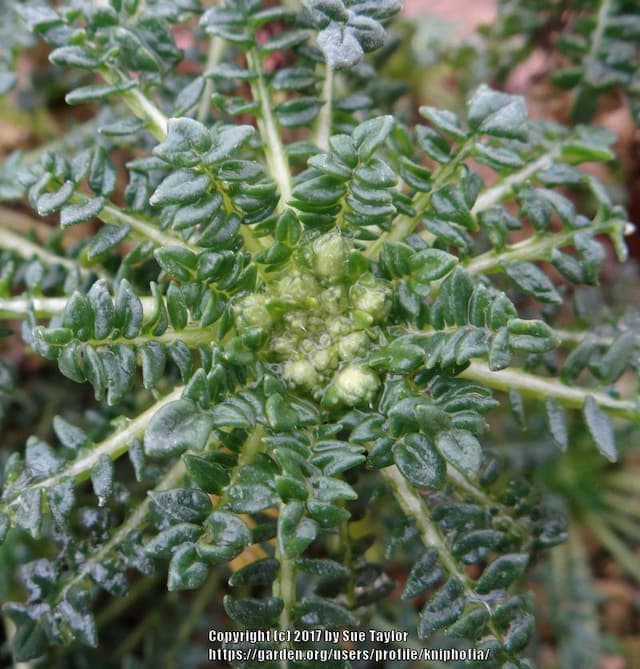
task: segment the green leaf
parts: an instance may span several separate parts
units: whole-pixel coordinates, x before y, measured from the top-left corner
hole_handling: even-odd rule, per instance
[[[76,204],[70,204],[65,206],[61,211],[60,220],[60,224],[63,229],[78,224],[88,221],[98,216],[106,204],[105,199],[101,196],[97,196]]]
[[[75,184],[70,181],[66,181],[56,192],[45,192],[38,198],[36,206],[39,216],[46,216],[54,213],[62,208],[74,193],[75,188]]]
[[[43,488],[39,487],[35,488],[31,487],[24,491],[20,495],[11,505],[15,525],[29,532],[34,539],[39,538],[42,522],[42,498]]]
[[[361,160],[366,161],[370,159],[379,148],[383,145],[392,129],[395,122],[393,116],[384,116],[371,119],[357,126],[353,132],[352,136],[354,146]]]
[[[119,329],[123,337],[128,339],[132,339],[138,335],[141,328],[143,316],[143,310],[141,302],[131,285],[126,279],[122,279],[119,286],[115,301],[114,326]]]
[[[478,132],[485,133],[497,137],[520,139],[526,139],[528,127],[527,109],[524,98],[495,91],[483,84],[474,92],[467,105],[467,117],[470,128]]]
[[[448,462],[463,472],[470,475],[476,475],[480,467],[482,460],[482,448],[476,437],[469,432],[465,430],[454,429],[449,431],[442,431],[436,438],[436,446]]]
[[[47,636],[44,628],[35,615],[31,613],[28,606],[12,602],[8,602],[3,605],[3,610],[16,626],[15,634],[12,640],[11,647],[13,657],[16,662],[25,662],[39,657],[44,654],[48,646]]]
[[[170,490],[158,492],[154,491],[149,492],[154,511],[160,518],[177,523],[200,523],[211,509],[211,501],[208,495],[198,489],[176,488]]]
[[[545,401],[545,407],[548,426],[555,443],[563,450],[567,449],[569,442],[569,438],[566,421],[566,413],[563,407],[558,404],[553,398],[547,397]]]
[[[270,425],[275,431],[287,431],[296,425],[297,419],[297,413],[292,409],[284,398],[278,393],[274,393],[267,400],[265,404],[265,412]]]
[[[546,274],[535,265],[528,262],[508,264],[504,268],[506,273],[523,292],[534,297],[542,302],[554,304],[560,304],[562,299],[551,281]]]
[[[444,572],[438,565],[438,553],[436,549],[432,548],[428,548],[415,563],[412,568],[402,593],[402,599],[409,599],[417,596],[422,595],[435,586],[443,576]]]
[[[58,605],[57,610],[69,627],[75,638],[83,644],[95,648],[98,646],[98,637],[96,623],[91,612],[91,604],[89,596],[86,591],[79,589],[71,589]]]
[[[450,159],[450,146],[448,141],[438,132],[426,126],[417,126],[415,130],[418,142],[423,151],[432,159],[442,164],[446,164]]]
[[[462,129],[457,115],[453,112],[446,110],[441,110],[433,107],[423,106],[418,109],[421,116],[432,123],[439,130],[444,133],[451,136],[456,139],[466,139],[467,133]]]
[[[420,251],[413,255],[410,260],[411,273],[414,279],[421,283],[428,283],[441,279],[452,271],[458,262],[456,257],[442,250],[432,248]]]
[[[91,470],[91,480],[94,492],[98,498],[99,506],[103,506],[109,499],[113,493],[114,485],[115,468],[112,460],[107,454],[101,454],[96,463]]]
[[[106,150],[98,146],[94,152],[88,181],[90,186],[95,193],[102,196],[107,197],[112,194],[116,187],[117,183],[117,173],[107,154]]]
[[[189,169],[180,169],[167,176],[159,185],[149,199],[150,204],[154,206],[163,206],[171,204],[187,204],[195,201],[205,194],[208,190],[211,184],[209,176],[205,174],[201,174]]]
[[[202,585],[206,579],[208,572],[208,567],[206,563],[198,557],[198,553],[194,544],[183,544],[177,548],[171,559],[169,566],[167,587],[169,591],[196,589]]]
[[[422,346],[412,343],[415,337],[409,336],[405,336],[394,340],[384,351],[385,360],[391,372],[395,374],[405,374],[416,370],[424,361],[425,350]]]
[[[115,247],[127,237],[131,229],[130,224],[118,225],[113,225],[109,224],[103,226],[96,235],[92,238],[87,246],[87,259],[91,261],[95,260],[100,256]]]
[[[394,460],[404,477],[414,485],[421,488],[440,488],[444,485],[446,472],[444,459],[429,440],[421,434],[412,434],[406,436],[404,440],[396,445],[393,449]]]
[[[226,491],[226,496],[231,510],[238,513],[255,513],[278,504],[278,498],[275,492],[274,472],[267,469],[268,463],[256,461],[256,464],[241,466],[235,481]]]
[[[299,557],[301,554],[315,538],[317,533],[317,522],[305,517],[305,508],[303,503],[299,501],[292,501],[282,507],[278,521],[278,544],[284,557],[290,559]]]
[[[310,125],[317,116],[323,105],[322,101],[314,97],[298,97],[279,104],[275,109],[276,116],[280,124],[285,127],[297,127]]]
[[[251,533],[245,522],[234,514],[222,511],[215,511],[208,516],[205,523],[207,530],[206,535],[199,544],[199,552],[210,562],[222,561],[228,561],[240,553],[251,541]]]
[[[326,599],[316,598],[305,598],[297,603],[293,608],[291,614],[292,619],[298,621],[305,626],[316,626],[320,625],[326,629],[347,629],[354,628],[358,625],[358,621],[352,613],[342,606],[336,603]]]
[[[255,628],[272,627],[276,622],[283,608],[284,604],[280,598],[273,597],[269,597],[262,599],[252,599],[250,598],[238,599],[231,598],[229,595],[225,595],[223,601],[224,609],[232,620],[241,625],[250,628]]]
[[[420,639],[424,639],[458,620],[464,608],[466,601],[462,584],[456,578],[450,578],[431,598],[421,614],[418,629],[418,635]]]
[[[229,482],[230,478],[228,473],[222,465],[205,456],[198,456],[190,454],[184,456],[184,461],[188,472],[195,482],[201,489],[210,494],[220,494],[222,490]]]
[[[186,399],[181,399],[169,403],[153,415],[144,435],[144,448],[147,455],[158,457],[168,457],[181,453],[187,449],[202,450],[209,439],[212,427],[212,421],[209,415],[202,413],[193,401]]]
[[[600,408],[597,402],[593,397],[589,395],[584,402],[583,411],[584,418],[590,433],[600,453],[606,457],[609,461],[613,462],[617,461],[618,456],[613,428],[608,417]]]
[[[469,229],[476,229],[477,226],[474,218],[471,214],[463,192],[459,187],[452,185],[447,185],[433,192],[431,196],[431,206],[433,210],[438,218],[447,221],[451,221]]]
[[[254,561],[238,570],[231,575],[228,582],[230,586],[235,587],[242,586],[271,585],[277,576],[279,569],[279,561],[273,558],[263,558]]]
[[[508,587],[523,574],[529,562],[529,554],[509,554],[511,555],[500,556],[495,560],[485,569],[477,583],[475,588],[478,593],[483,594],[487,594],[494,590],[500,589]]]
[[[301,558],[295,561],[297,569],[306,573],[325,578],[336,579],[340,579],[344,580],[349,578],[350,572],[348,568],[336,561],[328,559]]]
[[[94,321],[93,326],[94,330],[93,335],[96,339],[101,340],[106,339],[113,329],[115,314],[114,305],[106,284],[105,280],[99,280],[93,284],[87,295],[93,312]]]
[[[145,552],[152,557],[163,558],[167,558],[171,557],[177,547],[183,544],[192,543],[199,539],[203,533],[202,526],[191,523],[177,523],[160,532],[146,544],[144,548]]]

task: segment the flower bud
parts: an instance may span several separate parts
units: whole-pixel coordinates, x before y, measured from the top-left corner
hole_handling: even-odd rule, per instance
[[[389,294],[389,288],[369,274],[362,277],[350,290],[350,296],[354,310],[362,311],[370,316],[373,320],[373,322],[381,320],[387,313],[390,305]]]
[[[354,406],[371,403],[379,386],[379,379],[373,371],[366,367],[354,364],[346,367],[336,374],[331,387],[327,393],[325,401],[330,407],[340,403],[350,406]]]
[[[354,332],[344,337],[342,337],[338,343],[338,354],[342,360],[351,360],[358,355],[363,352],[368,339],[366,333],[359,331],[361,332]]]
[[[316,351],[311,355],[311,361],[316,370],[320,372],[336,368],[338,363],[335,345],[327,348],[323,348]]]
[[[347,244],[341,235],[332,232],[324,235],[315,240],[313,244],[313,270],[316,276],[321,280],[329,281],[337,279],[344,274],[346,267],[348,252]]]
[[[239,330],[252,327],[259,327],[266,331],[270,330],[273,323],[272,318],[266,308],[266,297],[260,294],[252,294],[245,297],[234,305],[234,311],[236,326]]]
[[[319,383],[319,376],[311,363],[305,360],[286,361],[283,370],[283,375],[287,381],[294,385],[303,387],[309,390],[313,389]]]

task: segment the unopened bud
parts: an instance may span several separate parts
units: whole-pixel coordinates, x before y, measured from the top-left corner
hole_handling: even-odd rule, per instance
[[[287,361],[283,369],[283,374],[286,380],[295,385],[311,390],[319,383],[319,376],[311,363],[305,360]]]
[[[376,374],[368,368],[361,365],[350,365],[345,368],[336,374],[331,387],[328,391],[325,401],[330,406],[341,403],[350,406],[355,406],[363,404],[370,404],[374,397],[379,385],[379,380]]]
[[[272,318],[266,308],[266,299],[263,295],[257,294],[251,294],[239,301],[234,307],[234,312],[236,321],[236,325],[239,329],[243,329],[251,327],[260,327],[267,332],[272,326]]]
[[[339,278],[345,273],[348,251],[347,244],[340,234],[333,233],[328,233],[316,239],[313,245],[313,270],[316,276],[321,280],[330,280]]]
[[[378,281],[371,275],[367,275],[363,277],[351,288],[350,293],[353,308],[366,313],[370,315],[374,322],[382,319],[386,314],[390,305],[389,294],[389,290],[385,285]]]

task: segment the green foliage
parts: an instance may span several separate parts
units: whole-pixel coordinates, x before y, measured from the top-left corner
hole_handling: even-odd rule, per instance
[[[584,331],[568,306],[580,285],[597,286],[609,242],[624,261],[628,214],[581,164],[611,161],[614,136],[600,128],[529,120],[525,100],[481,85],[469,96],[463,113],[423,106],[417,123],[406,124],[394,106],[396,89],[376,79],[374,65],[394,46],[385,39],[400,3],[315,0],[264,7],[259,0],[228,0],[204,11],[197,2],[30,5],[21,12],[31,31],[49,45],[52,65],[77,74],[65,101],[100,109],[89,142],[7,159],[15,173],[2,173],[4,199],[27,201],[39,215],[60,220],[59,240],[81,229],[73,246],[41,245],[7,231],[1,234],[0,317],[21,320],[25,350],[54,363],[65,378],[91,388],[93,410],[103,418],[98,429],[69,402],[56,411],[51,438],[39,432],[5,460],[0,510],[1,563],[12,567],[3,613],[11,623],[14,661],[65,662],[65,653],[89,663],[113,608],[94,618],[105,593],[135,600],[160,571],[169,591],[199,590],[193,599],[173,593],[166,606],[194,605],[177,639],[183,644],[224,576],[229,582],[220,609],[241,628],[348,628],[375,624],[411,624],[421,644],[442,636],[490,653],[489,666],[526,668],[535,625],[531,604],[521,585],[533,558],[566,538],[566,522],[490,444],[494,415],[506,398],[523,426],[525,399],[544,412],[546,441],[571,454],[569,421],[582,420],[598,460],[617,460],[616,427],[640,422],[636,385],[616,383],[638,367],[638,329],[623,322],[605,337],[594,327]],[[393,560],[408,570],[400,604],[389,596],[395,587]],[[150,651],[140,666],[172,666],[176,648],[159,658]],[[0,368],[0,401],[14,392],[12,374]],[[178,30],[190,33],[194,46],[183,52],[174,41]],[[10,560],[15,545],[22,546],[19,570]]]
[[[553,33],[549,45],[562,57],[561,66],[551,74],[551,81],[560,88],[573,90],[574,96],[571,115],[574,122],[589,122],[596,113],[599,96],[610,91],[615,91],[624,96],[636,124],[640,124],[640,103],[638,81],[640,23],[638,19],[636,3],[632,0],[577,0],[567,5],[553,0],[500,1],[498,20],[488,33],[490,41],[496,43],[495,62],[503,76],[518,62],[526,58],[543,35]]]

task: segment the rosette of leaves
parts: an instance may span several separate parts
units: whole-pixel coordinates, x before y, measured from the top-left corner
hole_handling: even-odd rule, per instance
[[[94,226],[68,254],[6,236],[6,252],[43,266],[73,264],[73,279],[44,284],[12,270],[2,289],[2,317],[22,319],[24,344],[76,383],[89,383],[98,404],[118,413],[109,435],[99,439],[61,415],[53,419],[54,444],[34,436],[5,462],[0,513],[0,537],[32,546],[18,572],[19,588],[5,607],[15,661],[52,657],[49,645],[99,644],[94,611],[103,590],[117,598],[155,581],[130,576],[166,568],[169,591],[200,590],[179,638],[187,638],[222,575],[229,580],[223,610],[243,627],[354,627],[376,617],[411,616],[421,641],[440,635],[487,650],[494,666],[524,667],[534,622],[529,600],[517,587],[536,552],[565,538],[564,521],[483,444],[490,416],[505,398],[546,403],[550,438],[566,448],[566,411],[581,415],[600,458],[617,459],[612,421],[639,421],[636,389],[623,396],[615,383],[638,363],[636,336],[591,345],[589,335],[555,325],[576,284],[597,285],[607,236],[623,261],[626,213],[579,163],[612,160],[612,137],[600,129],[530,122],[522,99],[481,87],[469,98],[464,118],[437,108],[421,108],[421,122],[407,127],[387,108],[343,104],[351,73],[343,71],[383,42],[384,26],[398,8],[395,2],[319,2],[263,8],[256,0],[227,1],[203,13],[195,2],[144,5],[115,1],[39,8],[29,23],[52,47],[51,62],[101,77],[67,94],[69,104],[92,102],[107,114],[90,149],[49,151],[23,165],[16,182],[39,216],[59,215],[61,232],[91,220]],[[188,26],[201,46],[199,24],[210,37],[206,59],[177,49],[171,28]],[[392,588],[391,559],[411,567],[400,604],[385,606]],[[393,499],[394,533],[377,520]],[[277,51],[287,65],[273,70],[271,55]],[[342,39],[339,63],[328,45]]]

